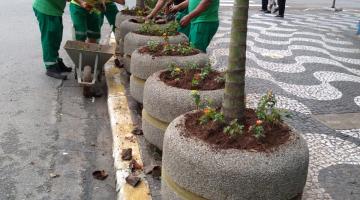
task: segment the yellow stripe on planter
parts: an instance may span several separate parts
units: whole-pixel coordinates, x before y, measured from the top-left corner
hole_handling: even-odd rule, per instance
[[[137,82],[139,84],[145,85],[145,82],[146,80],[141,79],[133,75],[132,75],[135,82]]]
[[[168,127],[169,123],[164,122],[159,120],[159,119],[153,117],[149,114],[147,113],[145,109],[143,109],[142,112],[142,117],[148,121],[149,123],[155,127],[164,131],[166,131],[167,127]]]
[[[174,181],[172,179],[165,171],[166,170],[162,170],[162,176],[161,174],[162,180],[170,189],[171,189],[180,197],[185,200],[206,200],[206,199],[194,193],[188,191],[184,189],[180,186]]]

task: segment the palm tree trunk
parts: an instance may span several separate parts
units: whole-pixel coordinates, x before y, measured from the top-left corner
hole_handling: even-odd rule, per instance
[[[136,0],[136,7],[143,8],[145,8],[145,0]]]
[[[240,123],[244,118],[244,113],[246,105],[245,100],[245,74],[246,52],[247,28],[249,0],[236,0],[233,10],[231,37],[229,52],[229,62],[226,75],[226,82],[225,86],[224,99],[223,103],[222,108],[226,121],[228,122],[234,119],[238,119]]]

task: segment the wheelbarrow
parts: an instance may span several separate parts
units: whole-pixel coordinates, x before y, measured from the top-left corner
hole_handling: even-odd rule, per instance
[[[75,65],[75,81],[76,78],[79,85],[83,86],[83,96],[88,97],[94,96],[91,92],[92,87],[95,85],[96,81],[100,82],[104,69],[104,64],[113,56],[114,52],[114,47],[109,45],[102,45],[93,43],[89,43],[78,41],[67,41],[64,48],[71,59]]]

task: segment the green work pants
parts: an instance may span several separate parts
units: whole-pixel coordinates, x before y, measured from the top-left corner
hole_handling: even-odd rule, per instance
[[[61,42],[62,41],[63,29],[62,16],[53,16],[44,14],[38,11],[34,8],[33,8],[36,18],[37,18],[41,34],[41,40],[43,56],[43,61],[46,67],[48,67],[57,64],[59,58],[59,54],[58,52],[60,48]]]
[[[216,22],[205,22],[191,23],[189,38],[189,39],[191,46],[205,52],[213,37],[216,33],[219,26],[219,22],[218,21]]]
[[[100,30],[100,15],[96,14],[95,12],[91,13],[89,12],[85,9],[73,3],[70,3],[70,11],[71,17],[75,31],[75,39],[79,41],[86,41],[87,38],[96,39],[100,39],[101,35]]]
[[[175,20],[179,23],[180,23],[181,19],[188,14],[188,10],[186,9],[185,9],[182,11],[177,12]],[[179,32],[183,33],[188,37],[189,37],[190,29],[190,24],[188,25],[184,27],[183,27],[180,25],[179,24],[178,31]]]
[[[102,27],[104,21],[104,17],[106,17],[108,22],[109,22],[110,26],[112,26],[113,33],[114,32],[116,27],[115,26],[116,16],[118,12],[119,12],[117,7],[115,3],[106,3],[106,11],[101,13],[100,16],[100,27]]]

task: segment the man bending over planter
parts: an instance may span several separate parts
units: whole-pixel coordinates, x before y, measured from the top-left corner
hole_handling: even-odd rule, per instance
[[[66,0],[35,0],[33,4],[33,9],[36,17],[38,21],[41,34],[41,40],[43,57],[43,61],[45,65],[46,69],[46,75],[54,78],[61,79],[67,79],[66,75],[60,74],[63,72],[71,72],[73,68],[66,67],[59,55],[58,51],[59,51],[62,39],[63,27],[62,20],[62,16],[66,4]]]
[[[117,7],[115,3],[114,2],[118,3],[119,4],[123,5],[125,4],[125,0],[114,0],[110,2],[106,2],[105,7],[105,11],[100,14],[100,28],[103,24],[104,19],[104,15],[107,19],[107,20],[112,27],[113,33],[115,30],[115,26],[116,16],[118,12],[119,12]]]
[[[189,40],[192,46],[205,52],[213,37],[217,31],[219,24],[218,12],[219,6],[219,0],[187,0],[183,3],[188,5],[188,10],[189,14],[188,14],[181,19],[180,23],[182,27],[186,26],[191,23],[190,29]]]
[[[180,22],[182,18],[188,14],[187,3],[183,3],[186,1],[184,0],[174,0],[173,4],[170,8],[170,13],[176,13],[176,18],[174,19],[178,22]],[[159,0],[156,5],[155,7],[150,14],[146,17],[147,19],[151,19],[155,17],[161,9],[166,3],[167,0]],[[190,25],[186,25],[188,26],[179,26],[178,31],[179,32],[183,33],[188,37],[189,37],[190,27]]]

